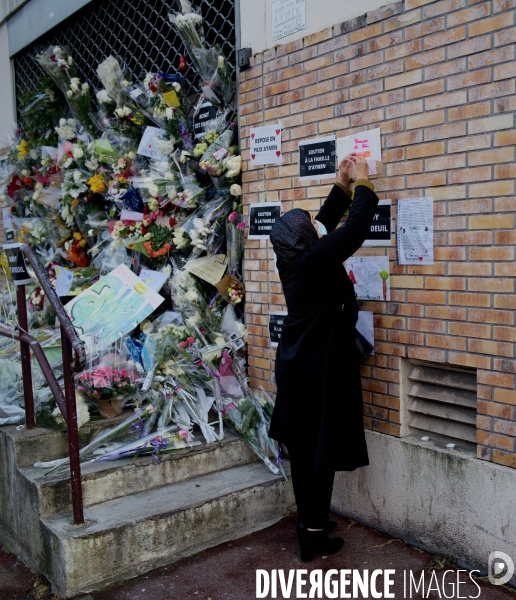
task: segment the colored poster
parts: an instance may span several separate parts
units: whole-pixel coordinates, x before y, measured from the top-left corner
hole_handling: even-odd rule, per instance
[[[282,132],[282,127],[279,123],[272,125],[256,128],[250,130],[250,165],[253,166],[269,164],[279,164],[283,161],[281,144]]]
[[[106,275],[102,277],[92,286],[80,294],[65,306],[71,321],[89,350],[101,348],[105,348],[134,329],[164,301],[163,297],[148,287],[126,266],[122,264]]]
[[[381,151],[380,128],[371,130],[362,132],[345,137],[337,139],[337,151],[339,163],[345,156],[354,153],[359,156],[363,156],[367,160],[369,167],[369,174],[377,174],[376,161],[381,161]]]
[[[349,277],[354,285],[355,291],[359,300],[369,300],[390,301],[390,289],[389,260],[389,256],[361,256],[359,257],[351,257],[346,262],[346,267]]]
[[[299,162],[300,172],[299,177],[301,180],[334,179],[336,175],[336,145],[335,136],[328,136],[299,142]]]
[[[430,265],[434,264],[433,247],[433,198],[427,197],[398,200],[397,205],[397,230],[398,264],[415,264]]]

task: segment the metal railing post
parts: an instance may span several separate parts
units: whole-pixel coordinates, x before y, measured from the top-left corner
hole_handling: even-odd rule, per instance
[[[67,429],[69,446],[71,485],[72,499],[74,522],[75,525],[80,525],[84,523],[81,474],[79,451],[79,446],[77,416],[74,379],[72,368],[73,355],[72,354],[72,346],[62,325],[61,328],[61,338],[63,362],[64,386],[67,417]]]
[[[20,348],[24,397],[26,424],[27,429],[35,429],[34,400],[31,370],[31,363],[30,344],[20,340]],[[16,291],[19,327],[21,332],[28,333],[28,323],[25,285],[18,285]]]

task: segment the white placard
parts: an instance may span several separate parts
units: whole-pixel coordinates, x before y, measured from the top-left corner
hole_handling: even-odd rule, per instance
[[[280,164],[283,160],[281,144],[282,131],[282,127],[280,123],[257,128],[250,129],[250,166],[269,164]]]
[[[119,220],[122,221],[143,221],[144,219],[144,214],[142,213],[137,212],[124,209],[123,209],[120,214]]]
[[[390,301],[390,287],[389,260],[388,256],[362,256],[358,257],[351,257],[346,262],[346,267],[349,277],[354,285],[354,288],[357,295],[357,299],[362,300]]]
[[[74,273],[61,266],[57,265],[54,268],[56,276],[56,286],[55,288],[57,296],[61,297],[63,296],[67,296],[69,291],[70,291],[73,283]]]
[[[381,161],[381,149],[380,128],[362,132],[341,138],[337,139],[337,151],[339,163],[346,156],[352,153],[365,158],[368,163],[369,169],[369,174],[377,174],[376,161]]]
[[[434,265],[433,246],[433,198],[429,197],[398,200],[397,205],[397,223],[396,228],[397,232],[398,264],[415,264]]]
[[[226,255],[222,254],[215,255],[211,255],[188,261],[185,266],[184,269],[190,273],[204,280],[213,285],[217,284],[223,277],[227,267],[228,259]]]
[[[358,315],[358,319],[356,324],[356,328],[374,348],[374,326],[373,311],[360,311]],[[371,353],[371,355],[374,355],[374,349]]]
[[[156,137],[160,138],[165,135],[165,131],[159,128],[151,126],[147,126],[144,132],[137,150],[137,154],[152,158],[160,159],[161,160],[165,158],[158,152],[154,145],[153,139]]]
[[[151,270],[146,268],[142,268],[140,272],[139,277],[148,287],[156,292],[159,292],[167,280],[168,276],[164,273],[160,271]]]
[[[2,215],[3,225],[4,229],[11,229],[12,227],[12,214],[9,208],[3,208],[2,211]]]
[[[306,28],[306,0],[277,0],[271,4],[271,29],[273,41],[286,37]]]

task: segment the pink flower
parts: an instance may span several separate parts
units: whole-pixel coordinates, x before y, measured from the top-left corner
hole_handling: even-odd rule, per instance
[[[182,439],[187,439],[189,435],[188,431],[184,430],[180,430],[178,434]]]
[[[242,222],[238,223],[236,227],[237,227],[238,230],[244,230],[245,228],[245,224],[242,220]]]
[[[188,345],[186,341],[184,341],[179,343],[179,347],[183,349]]]
[[[193,344],[195,340],[191,335],[190,337],[188,337],[186,341],[188,345],[189,344]]]
[[[235,211],[228,216],[230,222],[234,222],[238,217],[238,213]]]

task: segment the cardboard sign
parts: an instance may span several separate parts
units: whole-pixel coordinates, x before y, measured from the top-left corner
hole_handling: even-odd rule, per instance
[[[336,143],[335,136],[328,136],[299,142],[299,152],[300,180],[311,180],[334,179],[336,176]]]
[[[380,128],[375,129],[348,136],[337,140],[337,149],[339,162],[346,156],[352,153],[365,158],[368,163],[369,169],[369,174],[377,174],[376,161],[381,161],[381,151]]]
[[[203,137],[206,132],[206,127],[208,122],[216,118],[218,111],[217,107],[213,106],[210,102],[207,102],[202,104],[199,108],[199,110],[193,119],[194,134],[197,139]]]
[[[268,239],[272,228],[277,219],[279,219],[281,215],[281,203],[258,203],[250,206],[249,219],[249,228],[248,239]]]
[[[392,230],[392,219],[391,214],[392,200],[380,200],[377,206],[369,232],[363,246],[387,246],[392,245],[393,241]]]
[[[155,137],[160,138],[166,135],[165,130],[155,127],[151,126],[147,126],[144,132],[136,153],[150,158],[163,159],[162,155],[158,152],[154,145],[153,140]]]
[[[13,280],[16,285],[24,285],[33,282],[27,270],[23,253],[20,248],[22,244],[20,243],[14,243],[12,244],[4,244],[3,249],[7,257],[8,264],[10,273]]]
[[[277,347],[282,333],[283,327],[283,323],[288,313],[285,311],[278,311],[274,312],[269,312],[269,332],[270,342],[272,347]]]
[[[250,166],[269,164],[277,164],[282,163],[283,159],[281,145],[282,127],[279,123],[272,125],[256,128],[250,130]]]
[[[184,269],[190,273],[204,280],[213,285],[216,285],[222,278],[226,270],[228,260],[226,255],[221,254],[198,258],[187,262]]]

